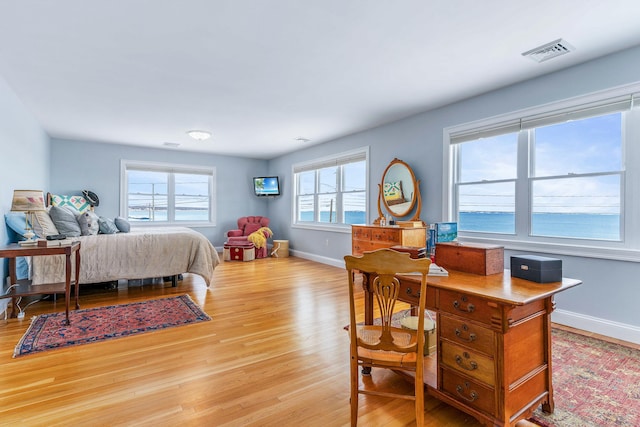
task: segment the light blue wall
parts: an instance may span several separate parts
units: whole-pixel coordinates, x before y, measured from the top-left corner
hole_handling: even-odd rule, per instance
[[[2,227],[0,227],[0,244],[8,244],[8,235],[4,221],[4,214],[10,210],[13,192],[16,189],[47,189],[49,178],[49,138],[30,112],[25,107],[5,81],[0,76],[0,214],[2,214]]]
[[[230,229],[235,228],[237,218],[248,215],[267,215],[269,199],[255,197],[253,193],[251,177],[266,174],[267,161],[199,153],[189,153],[166,149],[156,149],[81,141],[73,141],[53,139],[51,143],[51,165],[52,171],[51,182],[46,190],[56,194],[80,194],[83,189],[91,190],[100,197],[100,205],[96,209],[96,214],[112,218],[119,215],[120,173],[120,160],[131,160],[192,165],[212,166],[216,167],[217,187],[217,226],[196,228],[202,233],[217,247],[221,248],[225,240],[224,233]]]
[[[292,164],[363,146],[370,146],[370,195],[369,199],[370,221],[375,217],[377,210],[377,185],[387,164],[396,157],[409,163],[420,181],[423,201],[422,219],[428,222],[441,221],[443,181],[442,175],[443,141],[443,128],[464,123],[640,81],[640,46],[555,73],[514,85],[381,127],[352,135],[277,158],[270,161],[269,173],[278,175],[289,184],[283,196],[270,205],[269,215],[277,221],[279,229],[285,231],[280,238],[289,239],[292,251],[302,256],[342,266],[342,257],[351,251],[350,234],[292,228],[291,223],[291,198]],[[637,278],[640,274],[640,263],[562,256],[565,276],[583,279],[583,285],[558,295],[556,299],[560,313],[556,317],[563,316],[564,323],[616,336],[611,330],[627,329],[625,338],[640,341],[640,318],[633,295],[637,295],[640,290]],[[512,253],[507,250],[505,256],[507,261]],[[545,65],[531,63],[532,67]]]
[[[49,138],[32,115],[24,106],[4,80],[0,76],[0,213],[2,220],[0,230],[0,245],[9,244],[9,235],[4,220],[4,214],[10,211],[13,193],[14,189],[45,189],[49,179]],[[4,289],[4,279],[8,274],[8,262],[4,258],[0,263],[0,271],[2,279],[0,283],[0,289]]]

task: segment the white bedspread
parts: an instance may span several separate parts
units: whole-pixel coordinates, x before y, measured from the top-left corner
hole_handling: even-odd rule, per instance
[[[202,276],[208,287],[212,281],[214,269],[220,262],[219,257],[214,247],[204,235],[185,227],[161,228],[146,228],[132,229],[130,233],[103,234],[70,238],[81,242],[80,283],[95,283],[123,279],[140,279],[170,276],[185,273],[192,273]],[[64,282],[64,256],[48,256],[44,257],[33,257],[31,278],[35,284]]]

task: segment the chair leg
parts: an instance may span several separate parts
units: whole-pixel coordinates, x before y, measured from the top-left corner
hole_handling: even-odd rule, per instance
[[[353,357],[350,366],[350,396],[351,418],[351,427],[357,427],[358,407],[358,390],[359,386],[358,367],[357,362]]]
[[[424,382],[415,380],[415,398],[416,426],[419,427],[424,427]]]

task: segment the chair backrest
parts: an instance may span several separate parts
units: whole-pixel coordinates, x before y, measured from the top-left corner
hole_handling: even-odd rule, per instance
[[[243,236],[247,236],[252,233],[263,227],[268,227],[270,220],[268,217],[260,216],[246,216],[238,219],[237,223],[238,229],[242,231]]]
[[[381,249],[371,252],[365,252],[361,257],[349,256],[344,257],[349,277],[350,317],[350,328],[352,351],[358,346],[374,350],[380,350],[402,352],[415,352],[422,353],[424,344],[424,315],[426,303],[427,276],[431,261],[427,258],[411,259],[409,253],[403,253],[389,249]],[[391,331],[393,317],[400,290],[400,284],[396,274],[420,272],[421,283],[418,318],[417,340],[414,344],[408,345],[394,342],[394,337]],[[355,283],[355,275],[361,273],[368,273],[363,275],[363,281],[369,279],[371,283],[365,283],[377,303],[380,314],[381,332],[378,342],[373,344],[364,342],[357,337],[356,330],[356,305],[354,289]]]

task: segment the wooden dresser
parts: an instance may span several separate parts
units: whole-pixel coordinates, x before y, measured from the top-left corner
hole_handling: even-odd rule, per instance
[[[388,226],[366,225],[352,225],[352,255],[360,255],[364,252],[384,248],[388,248],[394,246],[401,246],[426,247],[426,227],[410,227]]]

